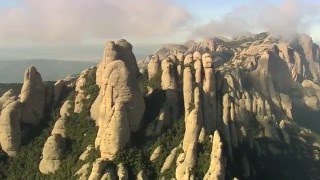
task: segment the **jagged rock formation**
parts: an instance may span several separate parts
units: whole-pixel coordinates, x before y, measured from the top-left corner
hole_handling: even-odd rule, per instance
[[[153,162],[159,157],[162,151],[162,146],[158,146],[153,152],[151,156],[150,157],[150,161]]]
[[[59,80],[55,82],[53,90],[53,98],[54,96],[53,101],[54,103],[58,103],[60,99],[61,94],[63,90],[63,89],[66,85],[64,81],[65,80]]]
[[[158,55],[160,60],[164,59],[165,58],[174,53],[181,52],[179,53],[184,53],[189,49],[186,46],[177,44],[166,44],[161,47],[163,48],[161,48],[154,54]]]
[[[1,100],[8,99],[2,104],[2,108],[0,118],[0,125],[1,129],[0,134],[0,142],[2,150],[7,153],[7,155],[12,157],[16,156],[21,144],[21,131],[20,127],[21,109],[21,104],[18,100],[16,96],[12,96],[8,98],[12,93],[13,92],[9,91],[3,95],[1,99]]]
[[[94,147],[93,145],[89,145],[85,148],[87,149],[80,155],[79,160],[85,161],[88,157],[90,152],[91,151],[95,148]]]
[[[107,167],[104,171],[104,173],[102,177],[101,176],[101,180],[112,180],[117,179],[115,173],[114,175],[114,171],[113,168],[109,167]]]
[[[161,173],[163,173],[167,170],[172,167],[174,162],[177,155],[178,148],[177,147],[175,148],[171,151],[169,155],[165,160],[161,169]]]
[[[216,126],[216,119],[214,110],[216,106],[215,89],[215,75],[213,67],[213,62],[212,58],[210,54],[207,53],[202,55],[202,62],[204,71],[203,88],[203,107],[204,125],[205,129],[209,132],[212,132],[213,130]]]
[[[83,89],[84,86],[86,82],[87,76],[89,76],[90,71],[88,69],[83,71],[82,71],[79,77],[76,82],[76,85],[75,90],[77,94],[75,99],[74,112],[79,113],[83,110],[83,102],[86,97],[85,98],[85,93]]]
[[[74,175],[75,177],[76,175],[78,179],[81,180],[87,180],[89,175],[90,165],[91,164],[87,163],[83,165]]]
[[[125,106],[123,103],[119,103],[115,104],[109,116],[111,119],[106,121],[109,121],[107,126],[103,130],[101,137],[100,152],[101,150],[101,157],[109,159],[113,159],[115,155],[119,150],[123,149],[128,142],[129,142],[131,133],[130,130],[129,120],[128,115],[126,111]],[[100,128],[104,127],[105,126],[101,126]]]
[[[138,87],[136,79],[138,70],[134,56],[132,52],[132,48],[131,44],[124,40],[121,40],[116,43],[112,42],[108,43],[105,52],[105,57],[101,65],[105,65],[105,67],[102,71],[98,66],[99,72],[97,69],[97,78],[102,76],[104,77],[100,85],[100,92],[93,106],[95,109],[100,102],[98,123],[99,129],[95,144],[96,148],[100,146],[101,157],[108,159],[113,159],[115,154],[120,150],[124,148],[129,141],[131,132],[135,132],[139,129],[141,120],[144,112],[145,107],[142,94]],[[116,60],[115,55],[122,60]],[[97,110],[90,109],[94,112]]]
[[[93,164],[91,173],[88,179],[89,180],[97,180],[101,179],[102,175],[103,175],[103,171],[106,166],[106,163],[103,158],[98,158]]]
[[[117,165],[117,173],[119,180],[127,180],[129,179],[128,175],[128,171],[124,164],[121,163]]]
[[[61,160],[63,155],[64,147],[65,149],[65,144],[64,140],[61,135],[54,134],[49,137],[44,146],[42,153],[42,158],[39,165],[39,169],[41,173],[46,174],[54,173],[59,169],[61,165]]]
[[[159,72],[160,68],[160,61],[158,55],[153,55],[150,60],[148,64],[148,78],[151,79],[153,77]]]
[[[149,179],[147,175],[145,174],[144,170],[143,170],[139,171],[139,172],[137,176],[137,180],[148,180]]]
[[[308,160],[302,172],[310,177],[318,177],[318,172],[315,168],[320,158],[320,147],[318,137],[312,131],[301,126],[304,122],[309,120],[309,115],[317,116],[320,110],[319,62],[319,47],[307,36],[299,35],[289,42],[266,33],[253,36],[237,38],[233,40],[224,40],[217,38],[208,38],[198,43],[192,41],[184,45],[168,45],[142,63],[148,63],[148,77],[145,69],[139,70],[130,44],[125,40],[107,42],[101,63],[96,67],[83,71],[76,81],[62,80],[56,82],[54,86],[46,88],[42,99],[46,106],[54,104],[55,108],[61,104],[63,91],[75,88],[75,109],[71,109],[73,100],[66,100],[60,108],[60,114],[51,130],[51,135],[47,140],[43,149],[43,154],[39,167],[41,173],[48,174],[47,178],[56,178],[53,174],[59,169],[64,171],[62,161],[65,155],[65,140],[70,132],[77,136],[75,139],[85,138],[82,145],[72,158],[84,164],[76,173],[72,170],[71,174],[81,179],[178,179],[253,179],[274,178],[272,173],[291,177],[290,168],[303,160]],[[43,85],[40,76],[32,66],[26,73],[26,81],[23,89],[33,89],[31,94],[24,90],[21,96],[21,103],[10,90],[0,98],[0,126],[4,129],[0,133],[0,142],[2,149],[10,156],[15,156],[20,146],[21,132],[26,127],[25,123],[35,125],[39,123],[40,111],[33,112],[25,109],[27,103],[36,107],[33,103],[40,100],[32,97],[36,91],[41,94]],[[87,108],[95,97],[87,86],[87,82],[91,83],[96,73],[96,83],[100,88],[98,97],[91,106],[90,115],[95,122],[91,122]],[[88,120],[80,125],[81,133],[69,131],[69,119]],[[82,127],[94,123],[99,129],[94,143],[94,128],[84,132]],[[308,120],[299,120],[302,111]],[[296,176],[296,172],[292,172],[295,178],[301,179],[305,176]],[[284,160],[287,166],[279,167]],[[24,115],[32,118],[26,122]],[[31,81],[39,89],[30,86]],[[145,99],[148,106],[145,113]]]
[[[183,153],[178,156],[176,164],[177,164],[176,173],[176,179],[193,179],[194,177],[193,171],[194,171],[196,161],[197,155],[196,157],[197,151],[196,147],[196,142],[195,142],[191,144],[190,143],[187,150]]]
[[[12,89],[9,90],[3,94],[0,98],[0,114],[1,112],[1,111],[5,102],[13,96],[14,96],[14,93]]]
[[[218,131],[215,131],[212,141],[212,146],[211,155],[210,166],[208,172],[205,174],[204,179],[207,180],[224,180],[225,178],[225,158],[223,154],[223,144],[222,142],[219,134]]]
[[[21,122],[34,125],[37,125],[43,117],[45,102],[45,87],[42,81],[41,75],[40,74],[34,66],[32,66],[26,70],[24,77],[24,81],[20,96],[19,95],[21,104],[22,102],[22,107]]]

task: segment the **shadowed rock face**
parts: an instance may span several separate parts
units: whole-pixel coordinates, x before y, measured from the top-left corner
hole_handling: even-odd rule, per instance
[[[311,37],[305,34],[300,34],[291,41],[290,44],[302,57],[303,61],[306,61],[306,65],[307,77],[316,82],[319,82],[320,78],[320,67],[319,62],[320,64],[320,58],[319,54],[320,50],[318,45],[313,43],[313,41]]]
[[[45,87],[42,81],[41,75],[40,74],[35,67],[32,66],[26,70],[24,77],[24,82],[21,91],[20,97],[20,101],[22,104],[22,108],[21,121],[28,124],[37,125],[43,117],[45,102]]]
[[[292,88],[292,80],[291,73],[288,68],[286,64],[278,55],[273,52],[269,51],[270,52],[264,52],[260,59],[258,63],[257,69],[251,72],[251,75],[253,79],[253,83],[256,89],[260,89],[263,93],[263,94],[267,96],[269,94],[269,90],[266,84],[271,83],[271,82],[266,82],[269,77],[274,85],[276,91],[286,93]],[[259,83],[257,84],[254,83]]]

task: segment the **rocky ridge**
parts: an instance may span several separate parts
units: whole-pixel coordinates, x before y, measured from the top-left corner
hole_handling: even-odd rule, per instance
[[[0,143],[3,151],[9,156],[17,156],[21,141],[21,136],[27,129],[40,123],[46,107],[55,104],[60,113],[54,119],[54,123],[46,141],[43,145],[42,156],[38,167],[41,173],[51,177],[61,176],[61,172],[66,170],[68,157],[74,158],[73,162],[72,177],[80,179],[166,179],[239,179],[298,178],[315,179],[319,175],[316,170],[319,164],[320,148],[317,133],[305,128],[298,112],[305,112],[306,117],[320,111],[319,62],[319,46],[313,43],[308,35],[298,35],[289,41],[265,33],[247,38],[241,38],[231,41],[226,41],[216,38],[208,38],[199,43],[189,42],[184,45],[172,45],[165,46],[149,58],[148,65],[139,69],[130,43],[125,40],[107,42],[100,64],[82,72],[76,80],[60,80],[50,87],[44,86],[40,75],[33,66],[26,71],[24,84],[19,98],[9,91],[0,98],[1,113],[0,124],[4,130],[0,132]],[[94,123],[97,127],[96,136],[83,144],[76,155],[68,154],[70,133],[72,125],[78,118]],[[301,173],[292,171],[291,167],[302,162]],[[87,139],[89,129],[84,128],[79,139]],[[70,99],[63,98],[67,88],[74,92]],[[291,162],[287,167],[279,166]],[[273,164],[275,159],[279,164]]]

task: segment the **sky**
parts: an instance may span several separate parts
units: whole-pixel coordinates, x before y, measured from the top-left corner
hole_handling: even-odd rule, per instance
[[[0,60],[51,59],[98,61],[102,55],[105,42],[109,40],[116,40],[124,38],[133,44],[135,54],[140,58],[148,53],[152,53],[164,43],[182,43],[191,39],[198,40],[205,37],[220,36],[230,37],[249,32],[256,33],[264,31],[268,31],[281,36],[290,36],[296,33],[306,33],[312,36],[315,42],[320,42],[320,0],[211,0],[80,0],[0,0]]]

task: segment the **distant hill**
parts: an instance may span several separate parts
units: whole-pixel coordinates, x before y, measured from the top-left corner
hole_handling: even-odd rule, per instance
[[[81,72],[81,71],[97,64],[97,62],[72,61],[54,60],[46,60],[38,59],[36,60],[13,60],[9,61],[5,60],[0,62],[0,83],[21,83],[23,80],[23,75],[27,67],[34,65],[38,70],[41,74],[44,81],[52,81],[64,78],[70,74],[76,74]]]

